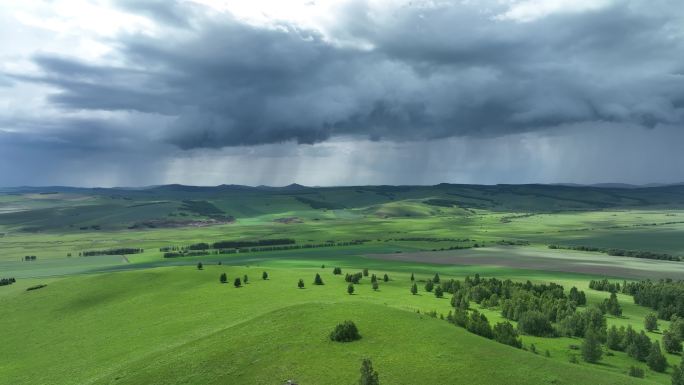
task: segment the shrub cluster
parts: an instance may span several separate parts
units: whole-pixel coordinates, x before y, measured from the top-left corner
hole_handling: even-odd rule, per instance
[[[331,332],[329,337],[332,341],[343,342],[349,342],[357,340],[361,338],[358,329],[355,324],[351,321],[345,321],[342,323],[337,325],[333,331]]]

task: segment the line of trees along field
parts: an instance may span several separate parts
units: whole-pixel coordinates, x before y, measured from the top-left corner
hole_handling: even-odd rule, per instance
[[[603,253],[612,256],[622,256],[646,259],[651,259],[675,261],[682,261],[681,257],[665,253],[657,253],[648,251],[619,249],[615,248],[606,248],[587,246],[572,246],[550,245],[549,244],[548,249],[559,249],[583,251]]]
[[[110,255],[117,255],[136,254],[143,253],[145,249],[137,248],[113,248],[115,249],[95,250],[84,251],[78,254],[81,256],[89,256]]]
[[[590,288],[595,290],[613,292],[611,293],[620,292],[632,296],[636,304],[651,308],[657,312],[658,319],[669,320],[674,316],[684,319],[684,281],[663,280],[655,281],[646,280],[637,282],[611,282],[606,279],[602,280],[594,280],[590,281]]]
[[[194,256],[229,254],[255,252],[276,251],[317,248],[359,245],[368,241],[366,240],[356,240],[340,242],[330,241],[318,244],[296,244],[295,240],[291,239],[266,239],[268,240],[248,241],[219,241],[212,244],[203,242],[181,247],[175,246],[169,246],[160,248],[164,258],[170,258]]]

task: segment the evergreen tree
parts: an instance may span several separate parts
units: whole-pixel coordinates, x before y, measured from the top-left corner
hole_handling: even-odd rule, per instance
[[[351,283],[356,284],[358,284],[360,281],[362,277],[362,273],[356,273],[351,276]]]
[[[333,274],[336,275],[340,275],[342,273],[341,268],[337,267],[336,266],[333,270]]]
[[[413,283],[410,290],[413,295],[416,295],[418,291],[417,286],[415,283]]]
[[[641,378],[645,377],[644,376],[644,371],[642,368],[632,365],[629,370],[628,375],[632,377]]]
[[[583,291],[579,291],[576,287],[572,287],[569,292],[569,296],[568,296],[570,300],[575,302],[578,306],[586,305],[586,297],[584,292]]]
[[[241,287],[242,285],[240,278],[235,278],[234,282],[234,286],[237,288]]]
[[[265,270],[262,274],[262,278],[263,280],[267,280],[268,278],[268,274]]]
[[[350,342],[361,338],[358,329],[355,324],[351,321],[344,321],[343,323],[336,325],[335,329],[331,332],[329,336],[331,340],[339,342]]]
[[[318,273],[315,275],[314,284],[317,285],[322,285],[324,284],[322,279]]]
[[[550,335],[554,332],[552,326],[548,318],[542,313],[536,310],[532,310],[523,313],[518,320],[518,329],[524,333],[536,336],[545,336]]]
[[[372,274],[371,277],[371,283],[377,282],[377,278],[375,274]]]
[[[200,262],[198,262],[197,267],[198,270],[202,270],[203,268],[203,264]]]
[[[649,313],[645,318],[644,323],[645,329],[649,331],[650,332],[658,329],[657,316],[653,313]]]
[[[372,284],[372,289],[376,291],[378,290],[379,286],[378,282],[377,281],[373,281]]]
[[[368,270],[369,269],[365,268],[363,270],[363,276],[367,277],[369,274]]]
[[[675,316],[671,316],[670,329],[674,334],[677,338],[678,340],[683,341],[684,341],[684,318],[682,317]]]
[[[440,278],[438,273],[436,273],[433,279],[433,282],[436,283],[440,283]]]
[[[522,346],[522,341],[519,337],[518,333],[510,322],[499,322],[494,326],[493,331],[494,340],[501,343],[519,348],[523,347]]]
[[[667,361],[665,357],[662,353],[658,341],[654,341],[652,345],[651,350],[646,360],[648,367],[657,372],[664,372],[667,367]]]
[[[443,290],[441,286],[442,285],[437,285],[434,292],[436,297],[438,298],[442,298],[443,296]]]
[[[674,385],[684,385],[684,356],[679,366],[675,366],[671,377],[671,384]]]
[[[630,338],[629,327],[628,332],[625,338],[626,348],[626,353],[631,357],[640,361],[646,361],[649,354],[652,348],[651,342],[648,336],[644,332],[643,330],[639,333]]]
[[[246,284],[248,283],[248,276],[245,274],[243,278],[243,283]]]
[[[600,339],[597,333],[593,330],[589,329],[586,334],[583,342],[581,348],[582,358],[587,362],[591,363],[595,363],[601,360],[603,352],[601,346]]]
[[[303,279],[299,279],[297,284],[298,288],[303,289],[305,285]]]
[[[603,307],[607,313],[608,313],[615,316],[620,316],[622,315],[622,311],[621,307],[618,302],[616,293],[615,292],[611,292],[609,299],[605,300],[604,299]]]
[[[384,282],[388,282],[389,280],[389,276],[386,274],[384,274],[383,279]]]
[[[228,281],[226,273],[222,273],[220,276],[220,283],[224,284]]]
[[[361,376],[359,381],[359,385],[380,385],[379,379],[378,372],[373,369],[371,360],[367,358],[363,359],[361,369],[360,368]]]
[[[351,295],[353,294],[355,289],[353,283],[350,283],[347,288],[347,292],[350,296]]]
[[[663,333],[662,341],[663,343],[663,347],[666,352],[674,354],[682,352],[682,342],[677,337],[671,330],[668,330]]]
[[[623,336],[621,336],[616,326],[614,325],[608,330],[607,335],[606,344],[609,349],[618,351],[622,350],[622,344]]]
[[[425,285],[425,290],[428,292],[432,292],[434,286],[432,280],[428,279]]]
[[[412,272],[410,279],[412,282],[415,281],[415,278],[413,273]]]

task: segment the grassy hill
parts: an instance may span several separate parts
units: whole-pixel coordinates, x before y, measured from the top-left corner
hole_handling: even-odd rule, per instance
[[[480,209],[495,212],[545,212],[640,208],[677,207],[684,205],[684,186],[671,186],[627,189],[623,188],[556,186],[552,185],[502,185],[490,186],[441,184],[434,186],[371,186],[310,188],[301,186],[277,188],[234,186],[200,187],[173,185],[136,189],[87,189],[56,187],[1,189],[0,194],[0,226],[30,232],[55,230],[70,231],[93,229],[121,229],[133,226],[144,228],[169,227],[200,224],[203,220],[210,224],[218,218],[249,218],[285,212],[368,209],[377,211],[377,215],[398,216],[424,216],[438,208]]]
[[[669,383],[670,368],[665,374],[646,369],[646,379],[636,380],[625,375],[631,365],[646,366],[621,351],[607,351],[600,364],[572,363],[582,338],[522,336],[524,351],[474,335],[439,318],[453,309],[448,298],[440,299],[422,289],[427,279],[438,272],[442,277],[460,279],[477,273],[503,280],[554,282],[586,291],[589,304],[600,304],[609,294],[588,289],[589,280],[608,276],[617,279],[684,278],[684,186],[639,188],[526,185],[473,186],[444,184],[435,186],[370,186],[315,188],[293,185],[281,188],[233,186],[201,187],[173,185],[134,189],[90,189],[55,187],[3,189],[0,193],[0,278],[16,278],[16,283],[0,287],[0,336],[4,354],[0,358],[0,384],[278,384],[292,378],[302,384],[355,384],[361,359],[371,357],[385,384],[448,383],[567,384]],[[354,273],[363,268],[392,277],[375,292],[364,277],[353,296],[346,294],[347,282],[330,272],[333,265]],[[635,305],[631,297],[620,293],[623,316],[606,316],[608,325],[631,326],[639,332],[650,309]],[[332,343],[326,336],[336,324],[350,318],[359,325],[363,340],[347,344]],[[256,245],[273,239],[288,240],[274,249],[255,247],[209,247],[218,240]],[[493,323],[503,321],[502,308],[472,305]],[[659,340],[670,322],[661,320],[661,330],[646,333],[651,340]],[[410,274],[415,272],[420,294],[409,294]],[[250,283],[236,290],[231,281],[249,274]],[[315,273],[323,275],[325,286],[312,285]],[[228,273],[229,284],[218,283],[221,272]],[[667,354],[670,365],[678,364],[680,356]],[[306,289],[296,289],[298,279],[305,279]],[[25,291],[36,284],[48,284],[39,290]],[[269,271],[270,280],[260,280],[263,270]],[[206,265],[201,271],[194,266],[200,261]]]
[[[392,280],[374,292],[367,281],[358,285],[356,295],[347,295],[342,277],[331,275],[331,269],[299,267],[307,263],[301,261],[289,268],[221,266],[211,265],[200,271],[193,266],[167,268],[75,277],[52,281],[43,289],[28,292],[16,290],[0,296],[0,303],[4,311],[0,338],[12,353],[5,356],[0,365],[0,378],[11,379],[13,384],[223,384],[228,383],[277,384],[291,378],[302,384],[355,384],[361,358],[371,356],[385,384],[441,383],[574,384],[623,384],[661,382],[659,375],[643,381],[630,379],[610,362],[620,362],[620,357],[609,358],[606,367],[568,363],[565,354],[555,352],[551,358],[512,348],[469,333],[446,322],[423,314],[429,310],[447,311],[449,301],[426,294],[411,297],[407,289],[408,275],[391,272]],[[335,343],[326,337],[337,323],[347,319],[356,322],[363,337],[359,342]],[[248,274],[251,282],[241,288],[219,283],[219,272],[226,272],[230,279]],[[322,273],[325,286],[315,286],[311,283],[316,272]],[[306,281],[306,289],[296,289],[296,280],[301,277]],[[260,280],[262,270],[269,270],[270,280]]]

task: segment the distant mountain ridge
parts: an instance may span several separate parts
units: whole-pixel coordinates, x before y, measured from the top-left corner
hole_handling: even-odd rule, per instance
[[[258,189],[263,190],[295,190],[318,189],[353,188],[367,188],[371,187],[388,188],[403,188],[407,187],[418,188],[456,186],[481,187],[512,186],[556,186],[582,188],[634,189],[670,187],[677,186],[684,186],[684,182],[674,183],[652,183],[644,184],[610,183],[581,184],[573,183],[552,183],[492,184],[464,184],[443,182],[435,185],[361,185],[327,186],[307,186],[295,183],[284,186],[276,186],[262,185],[254,186],[234,184],[224,184],[213,186],[176,184],[154,185],[134,187],[123,186],[111,187],[79,187],[58,185],[54,186],[22,186],[0,187],[0,193],[30,193],[53,192],[72,192],[100,190],[114,190],[133,191],[156,190],[179,191],[193,191],[246,190]]]

